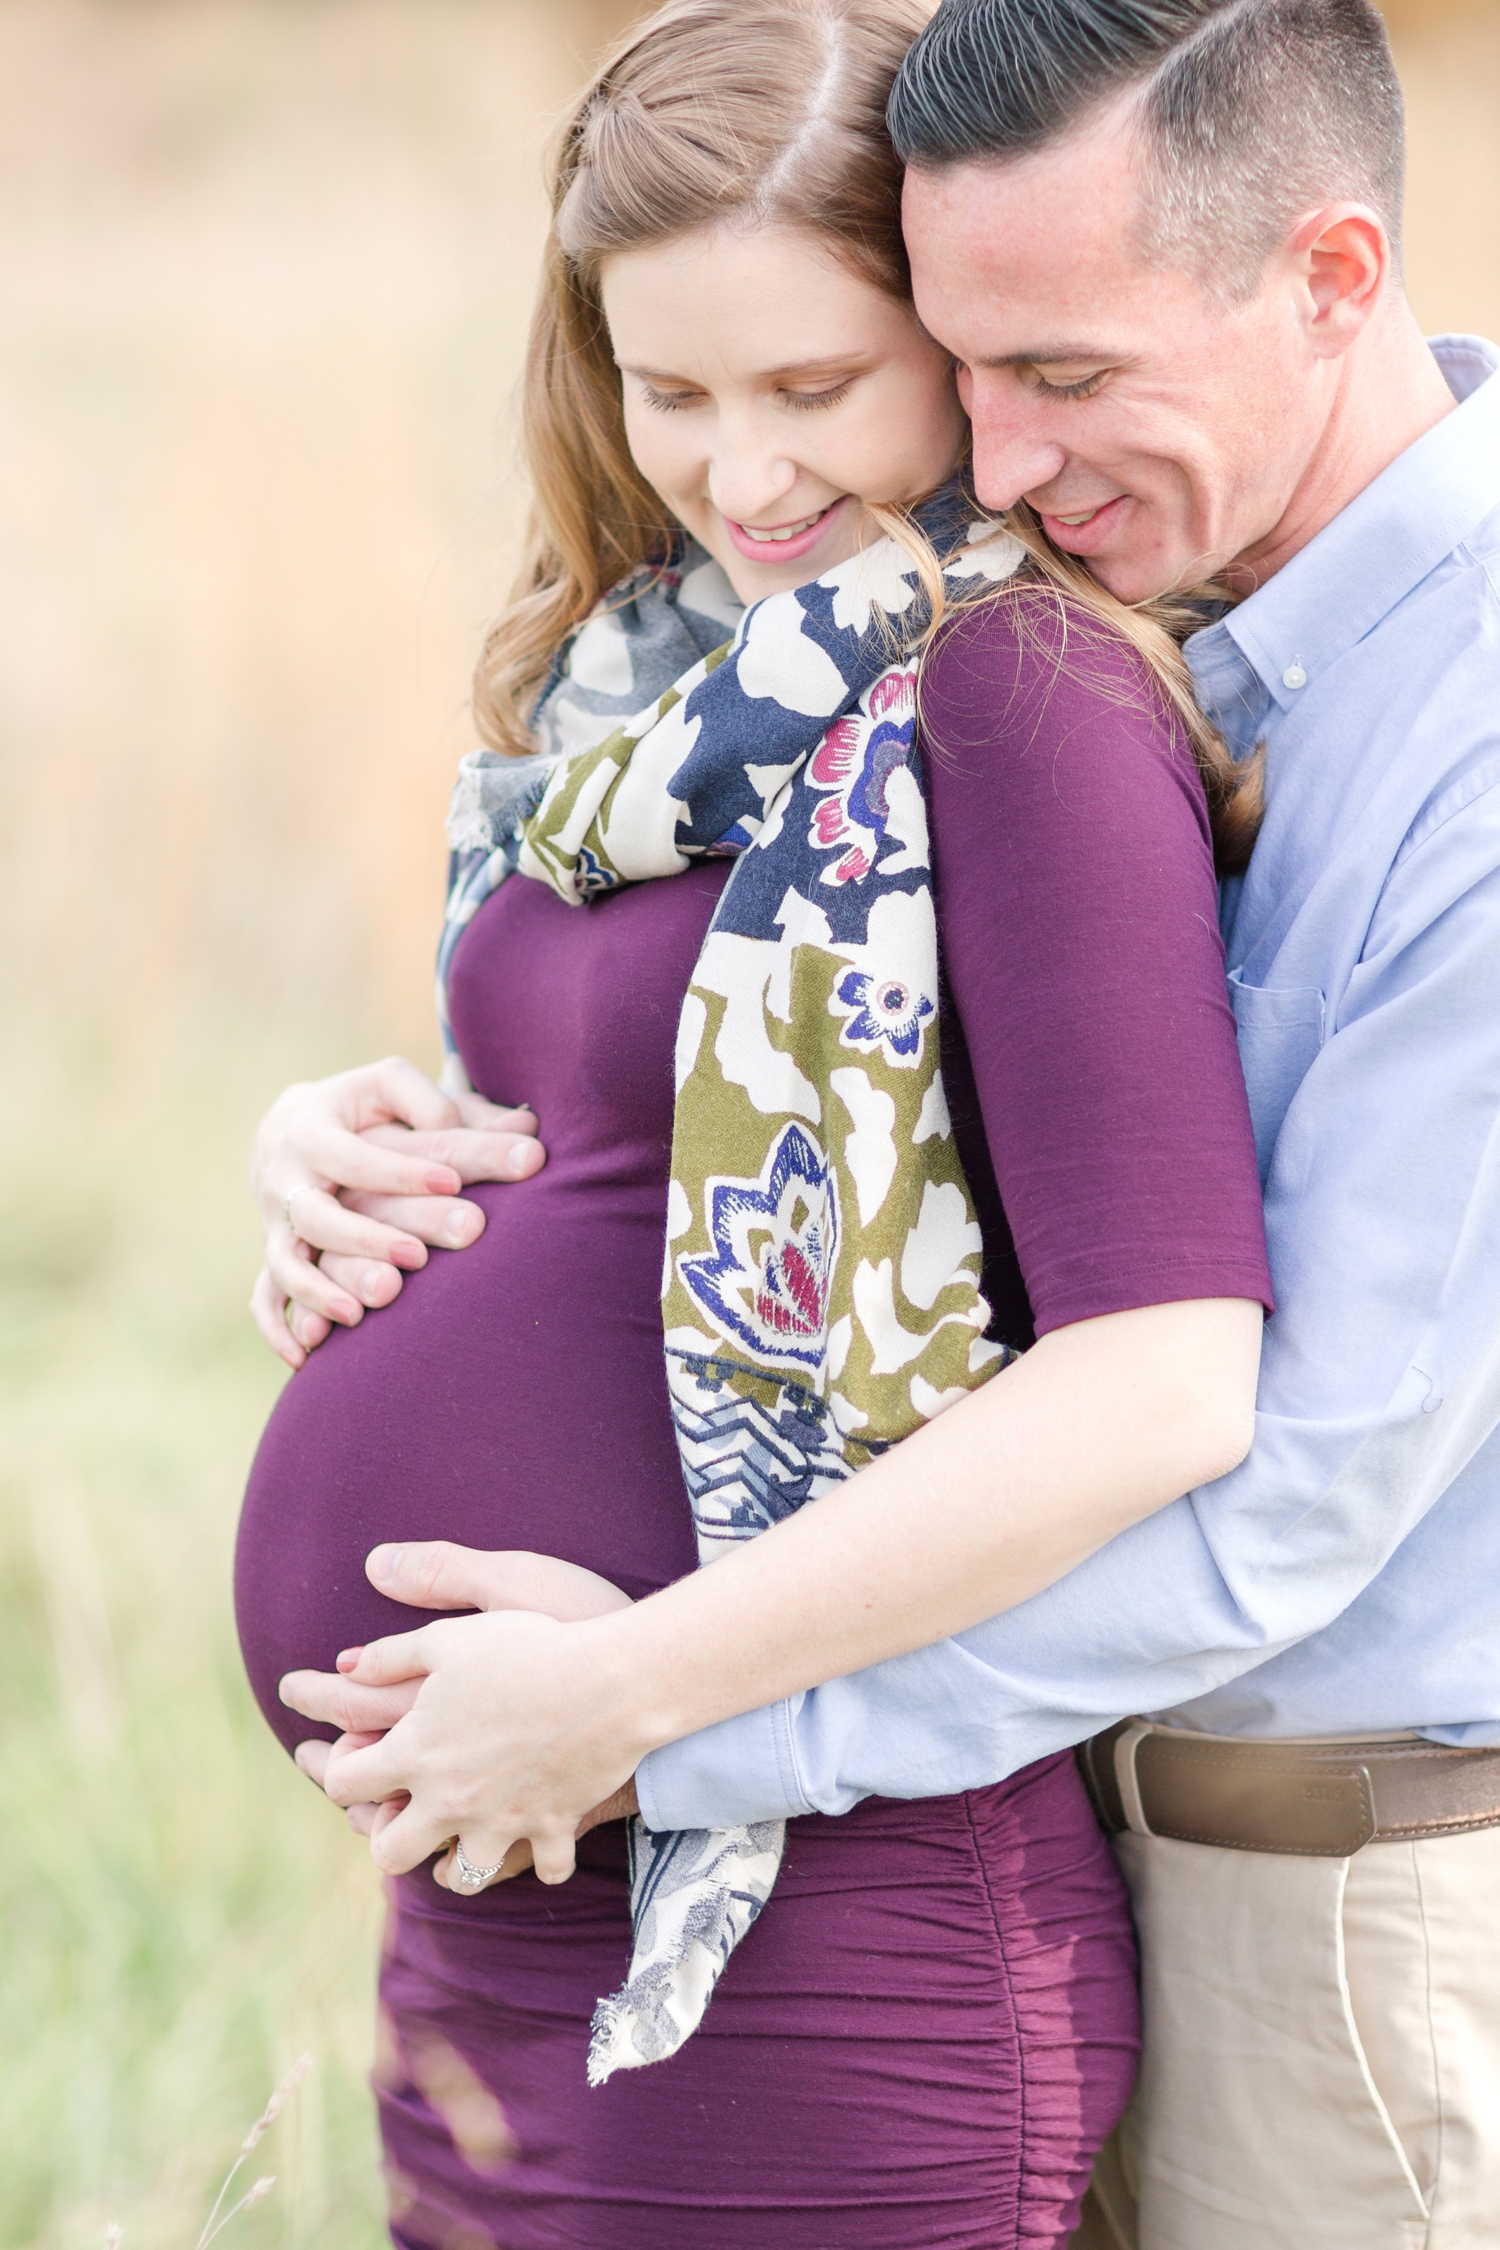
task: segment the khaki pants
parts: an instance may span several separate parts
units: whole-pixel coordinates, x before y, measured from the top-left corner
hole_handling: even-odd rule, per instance
[[[1074,2250],[1500,2250],[1500,1827],[1442,1839],[1372,1843],[1348,1861],[1259,1854],[1127,1833],[1114,1840],[1132,1895],[1143,1961],[1144,2052],[1139,2082],[1123,2127],[1101,2157]]]

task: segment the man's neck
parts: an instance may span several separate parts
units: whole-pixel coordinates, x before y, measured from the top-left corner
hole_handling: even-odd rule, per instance
[[[1341,362],[1332,408],[1293,497],[1272,533],[1237,557],[1225,575],[1235,592],[1246,597],[1288,563],[1397,458],[1448,414],[1457,403],[1403,296],[1398,295]]]

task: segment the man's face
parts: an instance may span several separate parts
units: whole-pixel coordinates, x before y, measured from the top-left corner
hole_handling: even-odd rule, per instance
[[[903,210],[918,312],[927,329],[958,359],[960,392],[973,424],[977,491],[993,511],[1028,499],[1059,546],[1080,556],[1113,593],[1129,602],[1202,580],[1239,558],[1242,584],[1255,583],[1259,554],[1271,562],[1326,423],[1332,363],[1314,349],[1291,260],[1273,255],[1250,302],[1227,306],[1188,274],[1146,263],[1132,231],[1140,194],[1128,123],[1117,117],[1033,157],[908,173]]]

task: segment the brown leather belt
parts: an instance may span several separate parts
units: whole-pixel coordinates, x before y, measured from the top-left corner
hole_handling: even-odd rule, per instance
[[[1159,1727],[1138,1719],[1123,1721],[1078,1748],[1078,1763],[1101,1824],[1110,1832],[1126,1831],[1247,1850],[1307,1856],[1348,1856],[1372,1841],[1437,1837],[1500,1825],[1500,1749],[1460,1750],[1409,1738],[1298,1743],[1208,1736]]]

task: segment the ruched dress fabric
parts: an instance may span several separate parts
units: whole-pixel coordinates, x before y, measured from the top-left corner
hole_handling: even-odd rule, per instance
[[[872,1797],[843,1818],[794,1820],[775,1895],[728,1965],[704,2024],[676,2057],[590,2090],[583,2071],[592,2006],[622,1978],[630,1940],[623,1826],[584,1839],[574,1879],[549,1890],[528,1874],[469,1901],[441,1890],[425,1867],[391,1884],[376,2068],[395,2242],[409,2250],[1059,2250],[1073,2228],[1092,2157],[1127,2098],[1138,2050],[1133,1945],[1120,1881],[1066,1755],[964,1796],[908,1802]],[[379,1540],[437,1538],[561,1554],[641,1596],[695,1567],[668,1407],[658,1314],[677,1013],[727,868],[714,861],[575,910],[519,877],[481,908],[455,956],[451,1016],[471,1078],[488,1095],[535,1104],[550,1154],[546,1170],[523,1186],[478,1188],[487,1232],[468,1252],[436,1255],[388,1310],[333,1336],[286,1387],[255,1462],[241,1528],[236,1587],[245,1660],[266,1715],[287,1748],[314,1730],[276,1702],[279,1674],[417,1620],[367,1584],[362,1558]],[[928,758],[948,993],[944,1073],[985,1236],[997,1332],[1024,1344],[1048,1309],[1028,1296],[1028,1262],[1057,1279],[1070,1318],[1174,1296],[1266,1293],[1254,1170],[1217,945],[1201,797],[1185,749],[1146,716],[1130,673],[1077,681],[1009,628],[967,629],[933,661],[929,693],[950,677],[957,756]],[[1051,857],[1035,883],[1059,940],[1028,931],[1029,976],[994,988],[995,947],[1007,947],[1005,864],[1015,852]],[[1144,1185],[1098,1144],[1123,1114],[1150,1149]],[[1041,1041],[1005,1015],[1023,985],[1055,1013]],[[1094,1002],[1096,942],[1116,948],[1104,1016]],[[1079,775],[1063,807],[1057,775],[1071,760]],[[1069,1235],[1081,1194],[1088,1240]],[[1042,1082],[1017,1084],[1017,1053]]]

